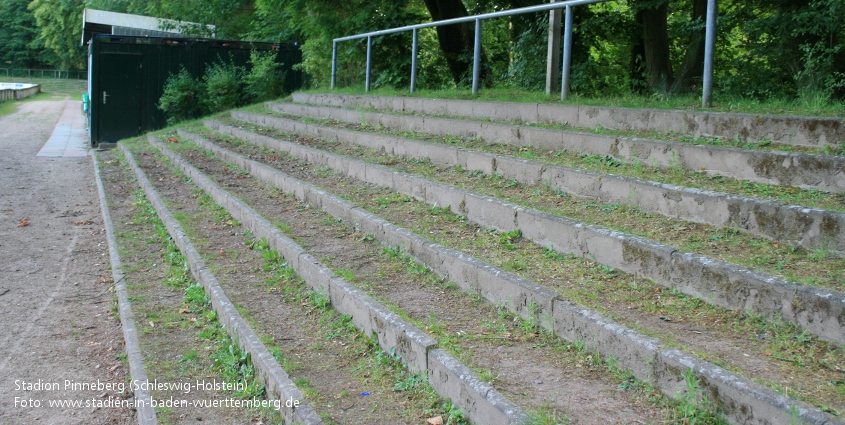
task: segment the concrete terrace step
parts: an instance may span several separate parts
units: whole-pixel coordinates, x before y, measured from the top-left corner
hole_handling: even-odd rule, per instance
[[[243,318],[235,306],[226,295],[217,279],[207,266],[199,253],[135,160],[128,148],[121,144],[120,147],[136,177],[139,184],[172,238],[187,260],[194,278],[203,286],[220,321],[232,339],[238,343],[244,351],[250,354],[258,377],[264,386],[269,398],[282,401],[289,399],[303,401],[298,406],[288,406],[283,402],[280,413],[286,423],[298,423],[316,425],[324,424],[322,420],[314,409],[304,401],[304,396],[266,347],[255,332]]]
[[[493,154],[411,139],[309,124],[294,120],[236,111],[231,115],[239,120],[276,128],[282,131],[362,146],[398,156],[405,156],[419,159],[428,158],[435,162],[451,166],[458,165],[469,170],[478,170],[488,174],[497,173],[525,184],[545,183],[576,196],[599,200],[605,203],[635,203],[644,211],[657,213],[669,217],[721,227],[730,227],[773,240],[794,241],[806,247],[832,249],[845,256],[845,214],[812,208],[672,185],[548,164],[540,162]]]
[[[551,246],[558,252],[591,258],[600,263],[650,280],[727,309],[743,311],[749,310],[772,319],[778,318],[795,323],[824,340],[840,343],[845,342],[845,325],[840,320],[845,314],[845,294],[838,291],[790,283],[783,278],[718,261],[697,254],[680,252],[674,247],[644,238],[506,203],[490,197],[470,193],[460,189],[396,171],[383,166],[363,162],[294,143],[282,141],[213,122],[206,122],[211,128],[259,145],[284,152],[309,162],[328,166],[350,176],[376,185],[385,186],[430,203],[449,208],[482,226],[507,232],[519,229],[524,237],[543,247]]]
[[[158,149],[198,186],[208,194],[234,217],[252,230],[255,236],[266,239],[271,247],[277,250],[312,289],[329,294],[333,308],[343,314],[350,314],[353,323],[367,335],[376,335],[380,346],[387,352],[396,351],[413,371],[426,373],[433,388],[445,398],[449,398],[476,424],[520,424],[527,419],[521,409],[505,398],[449,353],[438,347],[437,342],[425,333],[409,323],[365,293],[335,274],[291,239],[280,232],[275,226],[246,204],[214,183],[210,178],[187,162],[153,137],[149,137],[150,143]]]
[[[121,266],[120,258],[114,229],[99,166],[99,158],[96,152],[92,152],[92,157],[95,173],[95,178],[108,245],[113,282],[118,301],[118,311],[126,349],[127,362],[130,369],[130,375],[136,383],[147,383],[148,380],[142,352],[140,346],[138,334],[131,305],[130,296]],[[140,425],[156,425],[158,422],[149,389],[147,385],[139,385],[133,395],[137,403],[137,420]]]
[[[644,336],[589,310],[566,301],[549,290],[459,252],[432,243],[332,195],[270,167],[229,151],[192,134],[180,131],[182,136],[191,140],[200,147],[212,151],[225,162],[234,164],[248,171],[253,177],[295,194],[299,198],[325,210],[337,218],[354,223],[363,231],[374,235],[385,245],[404,244],[410,254],[436,271],[455,281],[463,290],[477,290],[492,303],[503,304],[521,316],[535,315],[543,327],[570,341],[583,340],[586,345],[607,355],[617,356],[620,366],[633,370],[636,376],[654,384],[666,394],[675,395],[685,383],[681,374],[690,369],[704,387],[704,393],[719,405],[735,423],[785,423],[795,418],[806,423],[827,424],[841,423],[830,415],[784,396],[707,362],[675,349],[664,349],[658,340]],[[539,311],[531,311],[525,307],[532,303],[539,306]]]
[[[777,143],[811,147],[836,146],[845,142],[845,118],[755,114],[723,113],[714,112],[566,105],[534,103],[473,101],[392,96],[371,96],[295,93],[293,97],[294,102],[347,107],[360,107],[430,115],[445,115],[468,118],[529,123],[558,124],[567,123],[575,127],[588,128],[602,127],[617,130],[656,130],[660,132],[671,132],[699,137],[715,137],[723,139],[733,139],[740,138],[745,141],[757,141],[770,140]]]
[[[488,143],[500,143],[515,146],[532,146],[539,149],[558,151],[563,149],[602,156],[610,155],[622,161],[645,164],[662,168],[681,167],[688,170],[755,182],[834,192],[845,192],[845,157],[788,152],[753,150],[624,137],[487,122],[426,116],[415,116],[363,111],[333,107],[323,107],[289,103],[270,102],[268,108],[281,113],[333,119],[339,121],[383,126],[390,129],[404,131],[417,131],[432,134],[479,138]]]

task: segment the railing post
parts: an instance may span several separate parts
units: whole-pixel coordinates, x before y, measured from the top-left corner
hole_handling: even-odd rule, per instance
[[[561,36],[561,23],[562,13],[561,9],[555,9],[550,11],[547,57],[546,94],[550,95],[557,90],[558,83],[560,76],[560,62],[561,54],[560,50]],[[550,0],[551,4],[562,0]]]
[[[477,96],[479,88],[480,71],[481,53],[481,19],[475,19],[475,31],[474,48],[473,69],[472,94]]]
[[[366,67],[365,88],[365,92],[369,92],[371,87],[371,60],[372,40],[372,36],[368,36],[367,39]]]
[[[703,88],[702,99],[702,107],[709,108],[712,104],[712,88],[713,66],[714,48],[715,50],[716,26],[717,4],[716,0],[708,0],[707,6],[704,63]]]
[[[335,40],[333,43],[332,55],[331,76],[331,83],[330,87],[332,91],[335,89],[336,80],[337,64],[337,43]]]
[[[417,66],[418,48],[418,29],[414,27],[413,31],[412,42],[412,53],[411,74],[410,89],[410,93],[414,93],[416,89]]]
[[[565,12],[563,58],[561,92],[561,100],[567,100],[569,95],[570,83],[571,50],[572,38],[572,7],[567,4]]]

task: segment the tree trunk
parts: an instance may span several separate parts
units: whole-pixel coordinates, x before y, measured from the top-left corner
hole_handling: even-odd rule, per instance
[[[834,55],[833,71],[842,75],[838,78],[845,78],[845,49],[843,49]],[[833,91],[833,97],[840,100],[845,99],[845,86],[837,86]],[[839,46],[845,44],[840,41],[835,37],[833,37],[833,44]]]
[[[647,73],[645,62],[645,49],[642,34],[642,15],[638,11],[635,15],[635,23],[637,28],[632,39],[630,70],[630,88],[634,93],[641,94],[645,94],[648,88]]]
[[[672,87],[672,92],[678,93],[687,91],[694,87],[699,86],[702,82],[704,63],[705,37],[706,35],[706,22],[707,0],[693,0],[693,7],[691,17],[692,22],[696,22],[702,27],[694,29],[690,36],[683,62],[682,62]]]
[[[456,84],[460,84],[463,79],[469,77],[473,62],[475,24],[471,23],[458,24],[441,26],[436,27],[439,44],[449,67],[453,79]],[[468,16],[468,11],[461,0],[425,0],[425,4],[434,21],[463,17]],[[485,66],[486,62],[482,56],[481,80],[485,80],[488,73]]]
[[[659,6],[643,8],[638,11],[638,21],[642,21],[644,59],[648,84],[652,91],[667,92],[671,86],[673,78],[672,66],[670,58],[668,32],[668,0]]]

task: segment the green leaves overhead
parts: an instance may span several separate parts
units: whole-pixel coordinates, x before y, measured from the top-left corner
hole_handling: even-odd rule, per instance
[[[29,0],[1,0],[0,5],[0,16],[4,17],[0,22],[0,59],[13,67],[33,68],[47,66],[56,59],[52,52],[44,48],[44,42],[38,38],[40,33],[36,25],[34,13],[28,9]]]
[[[330,79],[332,38],[429,21],[433,4],[442,9],[462,4],[459,0],[35,0],[27,6],[27,0],[0,0],[0,58],[17,66],[75,69],[84,67],[84,48],[79,45],[82,9],[86,7],[216,25],[218,38],[301,43],[305,61],[300,65],[312,87],[326,87]],[[782,98],[814,102],[845,98],[845,3],[841,0],[720,0],[714,82],[717,96],[728,95],[759,99]],[[625,96],[635,91],[660,97],[676,93],[700,91],[703,48],[703,0],[617,0],[575,8],[571,86],[572,93],[581,96]],[[545,85],[547,13],[484,21],[483,39],[485,85],[540,90]],[[373,38],[373,86],[408,87],[410,75],[411,32]],[[446,56],[435,29],[421,30],[417,87],[433,89],[455,87],[454,57]],[[340,87],[364,84],[366,40],[340,43],[337,81]],[[462,0],[467,12],[474,14],[545,3],[538,0]],[[459,62],[472,57],[469,51],[458,55]]]
[[[56,58],[54,64],[61,69],[83,69],[85,62],[85,49],[80,45],[81,35],[81,18],[85,3],[81,0],[33,0],[27,8],[33,13],[37,25],[40,30],[39,38],[43,43],[44,47],[52,51]]]

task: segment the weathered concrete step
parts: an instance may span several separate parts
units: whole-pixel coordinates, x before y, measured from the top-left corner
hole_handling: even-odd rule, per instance
[[[638,204],[644,211],[661,214],[668,217],[703,223],[718,227],[729,227],[774,240],[793,240],[806,247],[831,249],[845,256],[845,214],[704,190],[678,186],[548,164],[540,162],[493,154],[412,139],[310,124],[284,118],[236,111],[233,116],[240,120],[272,127],[287,132],[363,146],[393,155],[415,158],[428,158],[435,162],[453,166],[458,165],[468,170],[478,170],[488,174],[498,173],[509,179],[515,179],[521,183],[534,185],[542,182],[576,196],[600,200],[605,203]]]
[[[489,143],[499,143],[516,146],[531,146],[545,150],[559,151],[565,149],[586,154],[609,155],[629,163],[639,163],[663,168],[682,167],[688,170],[760,183],[789,186],[833,192],[845,192],[845,157],[773,151],[751,150],[624,137],[475,121],[424,116],[413,116],[361,111],[331,107],[323,107],[271,102],[267,104],[268,108],[281,113],[332,119],[344,122],[365,123],[402,131],[414,131],[442,135],[452,135],[471,138],[478,137]]]
[[[282,400],[280,414],[287,423],[322,425],[323,421],[312,407],[304,401],[303,395],[249,325],[243,318],[224,292],[221,286],[185,233],[134,159],[130,150],[124,145],[119,145],[147,198],[153,206],[174,242],[188,261],[193,276],[203,287],[221,323],[232,339],[238,343],[244,351],[250,354],[258,378],[264,386],[269,399]],[[299,406],[288,406],[283,400],[300,400]]]
[[[736,423],[778,423],[792,418],[793,407],[805,423],[832,424],[833,416],[779,394],[763,386],[678,350],[663,348],[659,340],[642,335],[595,312],[564,300],[553,291],[455,250],[443,247],[368,212],[360,207],[264,164],[246,158],[190,133],[180,130],[180,135],[217,155],[222,161],[236,165],[249,172],[252,177],[294,194],[299,199],[325,211],[336,218],[351,223],[362,232],[372,234],[383,244],[389,246],[402,246],[418,261],[455,283],[465,291],[476,291],[493,304],[505,306],[525,319],[532,319],[553,333],[569,341],[583,341],[588,348],[616,358],[620,367],[631,370],[638,378],[652,383],[668,395],[674,396],[685,388],[684,371],[691,370],[701,384],[705,394],[713,396],[713,400]]]
[[[413,97],[293,93],[294,102],[346,107],[362,107],[432,115],[444,115],[477,119],[531,123],[556,124],[566,123],[575,127],[590,128],[601,126],[608,129],[671,132],[699,137],[715,137],[723,139],[741,139],[747,141],[758,141],[769,140],[778,143],[812,147],[834,146],[845,142],[845,120],[841,117],[825,117],[728,113],[637,108],[605,107],[535,103],[501,102],[417,98]]]
[[[518,206],[380,166],[293,143],[275,139],[207,120],[206,125],[213,129],[259,145],[284,152],[311,163],[328,166],[351,177],[400,192],[452,210],[483,226],[507,232],[519,229],[524,237],[543,247],[551,247],[559,252],[589,258],[606,265],[653,281],[709,303],[732,310],[751,311],[772,319],[781,319],[795,323],[825,340],[837,343],[845,343],[845,294],[837,291],[791,283],[781,277],[759,272],[692,253],[679,252],[674,247],[644,238]]]
[[[426,372],[433,389],[444,398],[448,398],[476,424],[522,424],[528,419],[520,408],[508,400],[488,384],[477,378],[475,374],[452,355],[440,348],[435,340],[333,272],[244,202],[221,188],[208,177],[165,146],[162,142],[150,137],[150,143],[157,148],[199,187],[259,238],[266,238],[270,247],[277,250],[300,277],[314,290],[329,295],[333,308],[352,317],[352,323],[367,335],[376,335],[380,346],[388,353],[393,348],[413,372]]]
[[[113,282],[118,301],[118,311],[122,328],[128,364],[132,380],[140,384],[133,392],[133,396],[137,403],[137,420],[140,425],[154,425],[158,423],[149,388],[147,375],[143,360],[143,355],[140,348],[138,332],[135,323],[129,294],[121,267],[121,263],[113,224],[99,167],[99,158],[96,152],[93,152],[92,159],[94,166],[95,178],[108,245]]]

